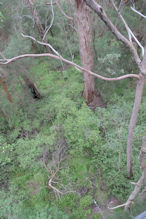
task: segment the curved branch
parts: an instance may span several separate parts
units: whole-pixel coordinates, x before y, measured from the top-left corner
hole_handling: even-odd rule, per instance
[[[62,8],[60,2],[57,0],[56,1],[56,3],[60,11],[67,19],[72,20],[73,20],[73,18],[67,15]]]
[[[53,24],[54,20],[54,13],[53,4],[52,0],[51,1],[51,5],[52,17],[50,25],[48,27],[45,32],[43,37],[42,38],[43,41],[47,39],[46,38],[48,32],[51,28]]]
[[[5,59],[0,59],[0,64],[1,64],[5,65],[15,61],[19,59],[25,58],[28,57],[50,57],[55,59],[60,60],[77,68],[78,69],[82,70],[80,71],[85,71],[99,79],[109,81],[117,81],[122,80],[128,78],[135,78],[140,79],[141,77],[140,73],[139,75],[135,74],[126,74],[126,75],[114,78],[112,78],[104,77],[86,69],[78,65],[73,62],[63,58],[63,57],[58,56],[48,53],[43,53],[41,54],[26,54],[20,55],[9,59],[3,60]]]

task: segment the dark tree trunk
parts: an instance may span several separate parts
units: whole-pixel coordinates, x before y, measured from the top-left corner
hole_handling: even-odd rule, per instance
[[[42,97],[40,93],[32,81],[30,81],[30,80],[26,75],[22,75],[22,77],[27,86],[30,90],[32,94],[32,97],[35,99],[41,99]]]

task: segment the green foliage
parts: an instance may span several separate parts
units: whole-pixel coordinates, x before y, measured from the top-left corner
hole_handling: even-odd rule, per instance
[[[4,52],[4,54],[7,58],[11,58],[11,57],[26,53],[29,53],[31,46],[31,42],[29,40],[25,40],[19,35],[18,34],[11,36],[11,38],[9,39],[9,43],[7,47]]]
[[[0,169],[1,173],[0,180],[1,191],[0,196],[0,218],[45,219],[57,218],[62,219],[75,218],[80,219],[89,217],[98,219],[102,218],[100,213],[93,215],[94,199],[96,199],[99,205],[104,207],[110,195],[122,202],[126,200],[133,189],[126,171],[126,146],[130,116],[133,105],[135,81],[130,79],[117,82],[106,82],[101,81],[97,83],[98,87],[107,103],[107,108],[98,108],[91,112],[82,97],[83,85],[82,75],[77,70],[50,58],[41,58],[41,59],[26,63],[20,62],[21,68],[18,73],[27,73],[35,82],[43,97],[41,100],[33,100],[20,78],[13,74],[8,74],[8,81],[9,89],[14,98],[15,106],[11,105],[5,97],[4,91],[0,88],[0,117]],[[4,54],[8,57],[28,52],[44,52],[44,48],[20,37],[20,30],[39,39],[39,35],[30,17],[30,12],[22,3],[15,0],[9,1],[2,0],[2,9],[0,15],[0,22],[3,22],[7,35],[6,44],[2,45]],[[114,77],[128,73],[137,73],[137,69],[129,51],[108,32],[100,21],[93,24],[103,31],[103,36],[95,37],[93,44],[95,55],[95,72],[108,77]],[[69,22],[64,18],[59,10],[54,5],[55,13],[54,22],[47,36],[47,41],[63,56],[69,59],[74,58],[75,63],[80,63],[77,33]],[[133,158],[134,181],[136,182],[141,174],[137,157],[141,146],[141,140],[145,133],[145,114],[146,102],[142,101],[141,107],[136,129],[134,133]],[[40,1],[36,0],[35,2],[43,27],[46,27],[52,18],[51,7],[44,7],[45,0]],[[128,7],[122,12],[133,29],[142,24],[137,16],[133,18],[133,14]],[[58,157],[64,156],[60,164],[60,168],[53,179],[52,185],[64,193],[64,195],[57,194],[48,184],[49,179],[57,167]],[[117,20],[117,14],[110,9],[110,14],[112,21],[117,22],[117,26],[126,35],[124,28]],[[132,207],[130,214],[136,216],[144,209],[143,204]],[[113,218],[129,218],[129,214],[117,209]],[[12,73],[19,70],[16,64],[5,70]],[[61,5],[68,15],[68,8],[64,0]],[[17,3],[17,13],[15,7]],[[59,142],[63,141],[63,146]]]
[[[15,218],[19,218],[19,215],[23,214],[24,218],[45,218],[49,217],[68,218],[86,218],[92,214],[91,207],[95,198],[98,202],[103,207],[110,194],[123,202],[126,200],[133,188],[130,184],[127,176],[126,167],[126,146],[128,125],[134,94],[130,89],[125,90],[119,86],[121,91],[110,97],[107,108],[97,108],[93,113],[86,105],[81,97],[81,92],[83,88],[81,75],[74,69],[70,69],[66,70],[61,73],[53,70],[48,71],[50,63],[46,62],[35,61],[31,71],[41,78],[38,82],[38,87],[43,93],[43,99],[39,101],[34,101],[27,106],[24,102],[21,106],[21,110],[15,115],[13,110],[13,116],[10,123],[4,123],[5,120],[1,120],[2,127],[1,128],[2,133],[0,138],[1,146],[1,155],[0,157],[1,167],[4,179],[1,178],[1,184],[3,188],[9,187],[10,198],[6,191],[2,190],[1,203],[4,198],[5,201],[1,215],[6,217],[9,213]],[[44,148],[48,154],[48,159],[47,163],[51,165],[53,155],[59,148],[57,141],[64,138],[67,145],[65,156],[65,160],[61,163],[62,168],[58,172],[55,180],[57,181],[56,188],[63,190],[65,187],[67,191],[77,191],[77,193],[68,193],[55,200],[53,191],[48,186],[48,178],[50,176],[43,165]],[[134,168],[134,182],[138,180],[140,174],[138,161],[135,157],[138,157],[141,141],[144,131],[141,127],[144,127],[144,110],[145,103],[142,102],[138,125],[135,131],[133,154],[135,158]],[[92,192],[92,180],[96,191],[93,199]],[[105,184],[106,192],[101,190],[101,184]],[[93,218],[99,218],[102,216],[97,214]],[[55,163],[50,167],[55,169]],[[56,210],[52,212],[52,205]],[[112,87],[109,93],[113,91],[114,87]]]

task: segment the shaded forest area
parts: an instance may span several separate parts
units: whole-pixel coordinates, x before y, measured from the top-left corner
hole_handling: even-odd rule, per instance
[[[83,0],[10,0],[0,0],[0,119],[0,219],[93,219],[123,219],[134,218],[146,209],[146,111],[146,90],[145,86],[146,72],[146,0],[121,1]]]

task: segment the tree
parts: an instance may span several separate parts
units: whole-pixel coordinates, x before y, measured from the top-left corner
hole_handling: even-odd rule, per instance
[[[140,78],[137,84],[134,105],[130,120],[128,137],[127,146],[127,170],[129,174],[130,178],[131,177],[133,176],[132,165],[132,150],[133,134],[136,123],[137,118],[140,105],[144,86],[146,78],[146,48],[144,52],[144,49],[136,38],[133,33],[128,26],[126,22],[120,12],[117,8],[113,0],[111,0],[113,6],[117,12],[121,20],[124,24],[129,37],[129,39],[128,39],[122,34],[121,34],[117,28],[111,21],[107,16],[102,7],[93,0],[85,0],[86,4],[101,18],[118,40],[122,41],[126,47],[128,47],[133,55],[138,68],[139,68],[139,74]],[[141,61],[137,51],[132,41],[132,37],[135,40],[138,45],[142,48],[143,59],[142,63]]]
[[[94,62],[94,60],[92,48],[91,43],[92,45],[92,28],[90,15],[90,11],[86,5],[85,1],[81,0],[75,0],[75,11],[77,27],[78,31],[79,45],[80,54],[82,65],[85,69],[87,69],[91,71],[93,70]],[[104,105],[101,97],[97,92],[95,88],[95,78],[91,75],[84,71],[83,73],[84,81],[84,85],[83,96],[86,100],[88,105],[94,107],[102,105]]]
[[[132,31],[131,31],[123,17],[113,1],[111,1],[114,8],[117,12],[119,17],[124,25],[128,34],[129,39],[125,37],[111,21],[106,14],[102,6],[98,4],[93,0],[86,0],[82,1],[75,1],[76,12],[76,16],[79,16],[77,20],[78,24],[78,29],[81,59],[82,61],[83,67],[79,66],[74,63],[63,58],[62,56],[58,55],[57,56],[49,53],[39,54],[27,54],[18,56],[11,59],[2,59],[0,64],[7,64],[18,59],[26,57],[51,57],[62,61],[72,65],[83,71],[84,75],[84,80],[85,84],[83,93],[86,98],[89,105],[94,102],[95,90],[95,82],[92,77],[93,75],[101,79],[109,81],[115,81],[123,79],[129,77],[134,77],[139,80],[137,86],[134,106],[130,122],[129,129],[128,141],[127,146],[127,169],[130,177],[133,175],[132,170],[132,147],[133,133],[136,123],[144,85],[145,81],[146,73],[145,68],[146,70],[146,53],[143,47],[134,35]],[[92,72],[91,70],[93,66],[93,57],[91,47],[91,35],[89,11],[87,9],[85,3],[93,10],[108,27],[110,30],[116,37],[119,40],[130,50],[133,55],[136,64],[140,71],[139,75],[133,74],[129,74],[121,77],[115,78],[109,78],[103,77]],[[142,50],[143,59],[142,63],[138,51],[132,41],[133,38],[138,45]],[[50,47],[50,45],[42,42],[41,44]],[[79,21],[83,20],[83,22]],[[89,37],[86,36],[89,35]],[[28,37],[31,38],[33,37]]]

